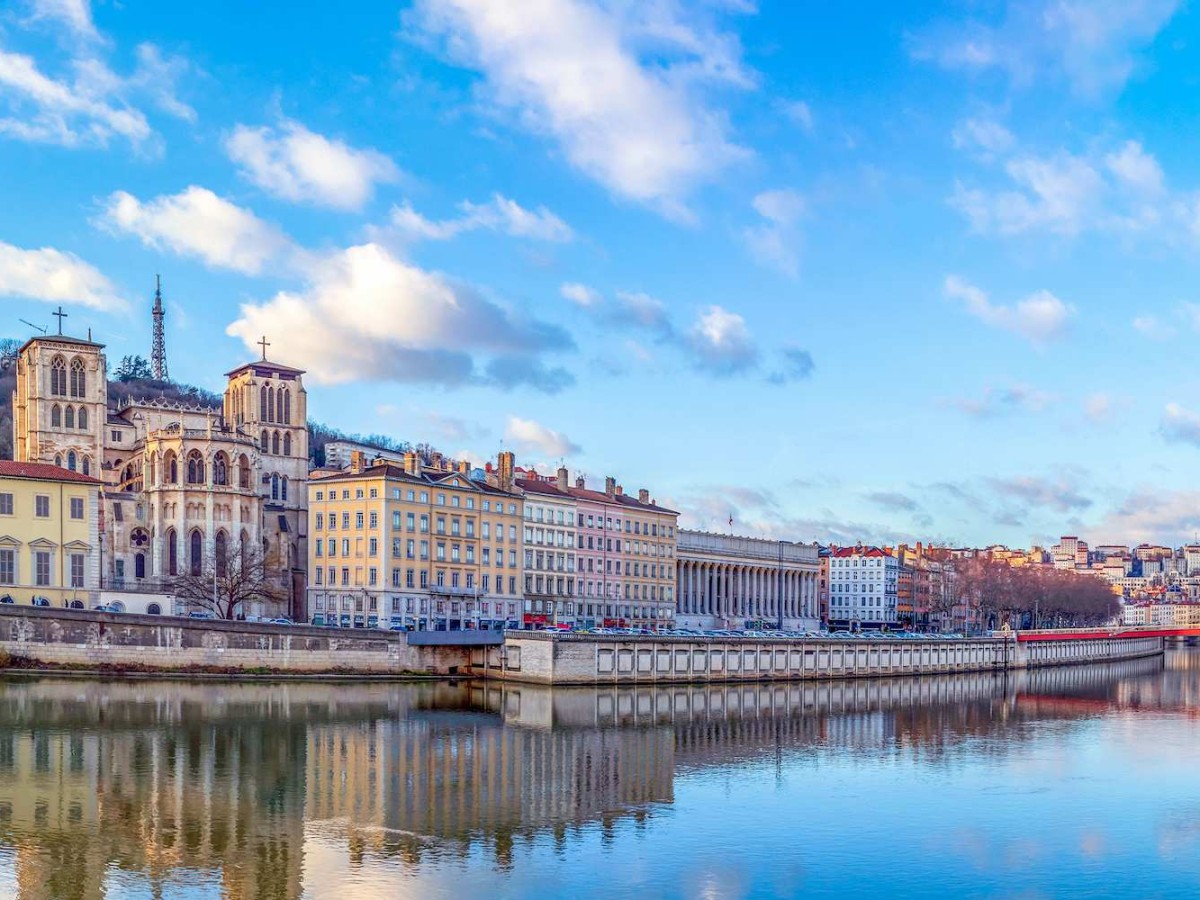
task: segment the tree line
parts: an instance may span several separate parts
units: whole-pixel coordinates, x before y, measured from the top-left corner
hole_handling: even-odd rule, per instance
[[[986,628],[1000,628],[1004,623],[1016,628],[1080,627],[1103,624],[1115,618],[1120,608],[1119,600],[1106,580],[1093,575],[1041,566],[1012,566],[1003,561],[978,557],[954,560],[955,595],[977,613],[980,623]]]

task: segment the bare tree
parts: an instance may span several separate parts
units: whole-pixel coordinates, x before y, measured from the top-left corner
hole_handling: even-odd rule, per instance
[[[222,619],[235,619],[244,614],[250,603],[257,602],[275,605],[287,602],[288,594],[285,584],[286,572],[274,554],[269,554],[249,543],[234,542],[226,551],[223,558],[217,552],[209,556],[198,574],[193,571],[173,579],[173,586],[176,596]]]

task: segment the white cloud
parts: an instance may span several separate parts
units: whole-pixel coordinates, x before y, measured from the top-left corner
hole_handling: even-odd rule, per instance
[[[515,201],[497,193],[488,201],[479,205],[465,200],[458,204],[462,214],[459,218],[437,221],[428,219],[414,210],[408,202],[392,208],[391,223],[405,239],[447,240],[469,231],[482,230],[497,231],[514,237],[553,242],[569,242],[575,237],[569,225],[543,205],[532,211],[525,208]]]
[[[996,69],[1006,72],[1014,84],[1024,87],[1042,86],[1048,78],[1065,80],[1075,94],[1090,98],[1121,90],[1137,70],[1143,53],[1181,5],[1181,0],[1035,0],[1031,2],[1009,4],[1002,20],[997,25],[973,21],[946,24],[925,30],[910,41],[913,56],[953,70],[980,71]]]
[[[1038,291],[1010,306],[993,305],[984,291],[951,274],[945,278],[944,291],[947,297],[961,302],[966,310],[985,324],[1017,334],[1035,344],[1042,344],[1062,337],[1075,310],[1047,290]]]
[[[519,452],[529,454],[540,454],[546,457],[557,458],[579,453],[581,448],[562,433],[549,428],[533,420],[519,418],[514,416],[509,418],[505,430],[505,440],[511,442]]]
[[[714,304],[702,310],[688,333],[686,342],[698,365],[716,374],[730,374],[747,369],[757,363],[758,351],[742,316]]]
[[[36,20],[44,20],[60,22],[77,36],[89,39],[97,39],[99,35],[93,22],[89,0],[31,0],[32,18]]]
[[[1139,489],[1131,493],[1113,510],[1103,517],[1094,527],[1087,529],[1088,535],[1096,544],[1117,538],[1123,543],[1149,542],[1174,546],[1191,540],[1200,528],[1200,491],[1169,491],[1157,487]]]
[[[574,282],[563,283],[560,289],[561,296],[582,308],[596,307],[603,302],[603,298],[597,291],[583,284]]]
[[[106,146],[114,139],[123,139],[140,152],[159,149],[146,116],[139,104],[144,100],[175,117],[193,121],[196,113],[176,96],[176,84],[191,65],[179,57],[164,57],[155,45],[146,43],[137,46],[137,65],[129,76],[111,70],[105,58],[110,43],[95,28],[87,0],[30,0],[30,21],[63,25],[69,33],[61,68],[68,74],[48,74],[33,56],[0,50],[0,137],[69,147]]]
[[[107,200],[99,223],[108,230],[135,235],[147,246],[198,258],[208,266],[230,269],[247,274],[258,274],[267,263],[290,250],[290,242],[279,230],[242,208],[201,187],[190,186],[178,194],[161,196],[144,203],[125,191],[114,192]]]
[[[1093,422],[1099,424],[1109,421],[1112,415],[1113,403],[1111,398],[1103,392],[1098,392],[1089,396],[1086,401],[1084,411],[1087,418]]]
[[[1187,443],[1200,447],[1200,415],[1193,412],[1175,403],[1167,403],[1160,425],[1160,432],[1166,441]]]
[[[1162,194],[1165,188],[1165,179],[1161,167],[1155,158],[1144,150],[1140,143],[1132,140],[1126,142],[1120,149],[1106,155],[1105,162],[1108,168],[1120,182],[1143,195],[1152,197]]]
[[[1142,335],[1153,340],[1164,340],[1174,335],[1174,330],[1155,316],[1151,315],[1139,315],[1132,320],[1132,327]]]
[[[244,177],[271,195],[293,202],[305,203],[345,210],[359,210],[371,197],[376,184],[394,182],[400,178],[399,170],[388,157],[372,149],[356,149],[339,140],[329,138],[311,131],[298,122],[284,119],[277,128],[238,125],[224,143],[226,152]]]
[[[753,198],[751,205],[764,221],[744,228],[741,235],[752,255],[760,264],[776,269],[794,279],[799,271],[799,253],[800,235],[796,225],[806,209],[805,199],[800,193],[786,188],[761,192]]]
[[[1022,157],[1006,162],[1005,171],[1017,188],[988,191],[957,185],[951,204],[966,216],[976,232],[1009,235],[1040,229],[1064,235],[1073,235],[1094,220],[1103,183],[1101,176],[1091,164],[1079,157],[1063,153],[1048,158]]]
[[[315,381],[328,384],[359,380],[388,381],[450,385],[487,384],[509,387],[523,385],[552,393],[573,381],[565,370],[546,366],[543,355],[574,349],[570,336],[559,328],[524,317],[493,302],[470,287],[402,261],[378,244],[365,244],[304,260],[302,272],[306,283],[301,291],[282,291],[269,300],[241,305],[240,317],[226,329],[251,349],[261,334],[271,335],[273,356],[306,368]]]
[[[440,42],[446,55],[455,63],[481,71],[488,101],[513,113],[524,126],[554,138],[571,164],[617,195],[650,205],[672,217],[689,218],[684,199],[693,187],[748,153],[728,140],[726,119],[705,102],[702,88],[714,84],[748,89],[754,80],[741,63],[737,40],[708,22],[701,10],[685,10],[673,2],[595,5],[579,0],[540,0],[536,7],[475,0],[420,0],[406,19],[414,38]]]
[[[73,254],[52,248],[24,249],[0,241],[0,296],[18,297],[46,302],[76,304],[101,310],[123,309],[127,304],[118,295],[109,280],[99,271]]]
[[[786,117],[806,131],[811,133],[814,129],[815,124],[811,108],[806,101],[779,101],[776,106]]]
[[[0,51],[0,98],[9,100],[10,116],[0,116],[0,134],[27,141],[75,146],[89,144],[104,146],[114,137],[121,137],[136,145],[145,141],[152,133],[144,114],[112,97],[108,91],[95,89],[80,78],[73,83],[55,80],[42,73],[33,58],[25,55]]]
[[[971,118],[958,123],[952,133],[953,146],[957,149],[979,152],[988,155],[1006,154],[1015,145],[1015,139],[1011,132],[1001,124],[991,120]]]
[[[1051,394],[1026,384],[1017,383],[1003,388],[986,387],[980,397],[960,397],[950,401],[951,406],[968,415],[980,418],[988,418],[1018,411],[1037,413],[1044,411],[1056,398]]]

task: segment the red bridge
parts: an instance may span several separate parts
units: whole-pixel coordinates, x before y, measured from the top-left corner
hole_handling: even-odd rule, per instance
[[[1200,637],[1200,625],[1188,626],[1109,626],[1075,629],[1045,629],[1014,632],[1017,642],[1125,638],[1156,637],[1177,638]]]

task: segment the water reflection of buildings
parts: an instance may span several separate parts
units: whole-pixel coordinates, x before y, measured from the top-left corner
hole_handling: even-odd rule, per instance
[[[645,821],[674,798],[674,779],[692,772],[828,751],[872,753],[906,747],[929,758],[975,736],[1016,731],[1025,720],[1095,715],[1068,702],[1174,707],[1199,700],[1193,654],[1186,661],[1136,660],[1110,666],[855,682],[571,690],[477,683],[409,686],[110,684],[56,681],[0,682],[0,846],[11,847],[20,899],[101,897],[115,883],[159,894],[172,884],[205,885],[229,898],[291,898],[301,896],[306,840],[333,841],[347,848],[351,865],[384,856],[412,870],[442,855],[463,856],[482,846],[501,867],[511,864],[514,844],[547,835],[562,844],[585,828],[610,831],[622,820]]]

